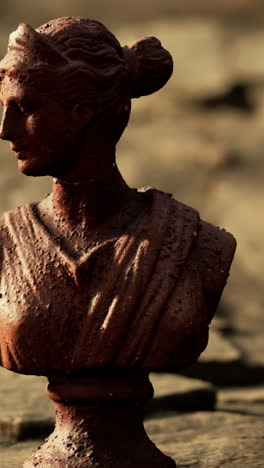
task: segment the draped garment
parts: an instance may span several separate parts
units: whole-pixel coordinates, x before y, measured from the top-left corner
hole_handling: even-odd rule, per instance
[[[194,362],[206,346],[208,337],[208,325],[214,313],[224,287],[235,250],[235,239],[228,233],[200,220],[198,213],[193,209],[154,189],[148,189],[143,195],[145,199],[144,208],[121,235],[109,237],[90,249],[80,258],[70,255],[52,233],[48,231],[38,211],[38,204],[30,204],[5,213],[0,220],[0,365],[18,372],[48,375],[52,372],[88,368],[142,368],[153,369],[178,368]]]

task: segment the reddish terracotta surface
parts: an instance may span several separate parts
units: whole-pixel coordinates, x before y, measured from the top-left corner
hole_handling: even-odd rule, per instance
[[[50,380],[49,396],[55,399],[53,389],[60,394],[55,432],[46,444],[25,466],[47,466],[52,457],[63,467],[73,452],[66,439],[71,435],[75,448],[72,466],[124,467],[141,466],[175,466],[172,462],[156,451],[147,439],[142,426],[143,383],[138,382],[135,372],[147,372],[151,369],[181,368],[195,361],[207,345],[208,325],[214,314],[227,278],[235,247],[234,238],[229,234],[201,220],[197,212],[156,189],[148,188],[138,190],[129,188],[123,179],[115,163],[115,146],[127,124],[131,107],[129,99],[152,93],[164,85],[172,73],[172,59],[156,38],[146,38],[122,49],[115,37],[99,22],[81,18],[59,18],[35,30],[24,23],[11,35],[7,54],[0,64],[3,115],[0,137],[10,141],[17,158],[19,171],[30,176],[50,175],[54,177],[53,192],[42,201],[21,207],[4,214],[0,219],[0,364],[16,372],[47,375]],[[114,400],[107,401],[107,393],[101,392],[102,374],[96,374],[91,385],[91,373],[96,371],[111,373],[107,387]],[[132,457],[135,440],[140,448],[137,461]],[[133,399],[126,383],[133,381]],[[125,373],[119,385],[116,371]],[[125,463],[124,458],[129,452],[132,458]],[[126,432],[120,429],[126,423]]]
[[[144,401],[152,396],[153,390],[146,373],[127,374],[123,372],[109,374],[99,373],[90,376],[88,371],[86,377],[68,377],[58,376],[50,378],[47,393],[56,403],[56,426],[54,431],[40,450],[37,450],[25,464],[25,468],[36,466],[79,467],[144,468],[148,467],[159,468],[172,468],[176,466],[172,459],[162,454],[148,438],[143,427],[143,421]]]

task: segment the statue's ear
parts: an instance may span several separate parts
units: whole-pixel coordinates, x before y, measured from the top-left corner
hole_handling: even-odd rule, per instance
[[[87,103],[83,103],[75,105],[73,109],[73,115],[75,120],[79,122],[80,126],[83,128],[90,126],[93,123],[96,111],[96,105],[92,103],[88,102]]]

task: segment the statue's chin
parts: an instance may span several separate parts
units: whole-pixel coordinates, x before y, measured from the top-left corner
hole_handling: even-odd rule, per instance
[[[17,154],[18,170],[23,174],[27,176],[37,177],[46,176],[50,176],[56,178],[63,178],[63,174],[68,172],[72,170],[72,166],[75,161],[65,155],[65,153],[61,154],[56,152],[48,152],[44,153],[40,151],[39,153],[22,152]]]
[[[33,156],[29,156],[22,159],[18,159],[18,168],[19,170],[22,174],[27,176],[38,177],[52,175],[50,174],[54,171],[49,167],[44,167],[41,164],[39,159]]]
[[[31,165],[22,163],[18,165],[19,170],[22,174],[27,176],[38,177],[48,175],[48,173],[42,169],[33,167]]]

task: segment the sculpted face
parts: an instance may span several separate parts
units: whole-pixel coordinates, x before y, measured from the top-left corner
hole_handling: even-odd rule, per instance
[[[74,165],[74,161],[78,155],[82,134],[82,126],[75,110],[66,108],[52,97],[38,90],[34,87],[20,83],[18,79],[12,79],[6,76],[2,82],[1,88],[0,99],[3,106],[3,114],[0,132],[0,138],[11,141],[11,148],[16,154],[19,169],[24,175],[37,176],[50,175],[54,177],[61,176]]]

